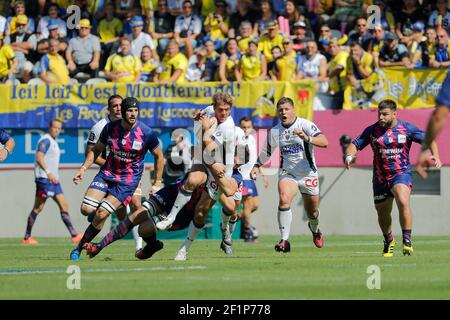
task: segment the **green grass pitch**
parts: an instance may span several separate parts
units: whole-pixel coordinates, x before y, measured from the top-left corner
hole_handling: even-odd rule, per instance
[[[382,244],[379,236],[326,236],[324,249],[316,249],[309,236],[296,236],[291,239],[292,253],[285,255],[274,251],[273,246],[279,239],[275,236],[261,236],[258,243],[245,243],[240,240],[234,241],[234,255],[227,256],[219,249],[219,240],[197,240],[190,249],[188,261],[180,262],[173,259],[182,240],[164,240],[165,248],[149,260],[139,261],[134,258],[134,241],[122,240],[111,245],[91,260],[83,253],[81,261],[70,261],[68,258],[72,245],[67,238],[37,238],[41,242],[36,246],[23,246],[19,239],[0,239],[0,299],[213,299],[424,299],[450,299],[450,237],[414,237],[415,256],[404,257],[398,244],[393,258],[381,257]],[[68,273],[67,268],[72,265],[80,266],[80,290],[67,288]],[[369,266],[378,266],[380,271],[380,289],[368,289],[367,283],[374,283]]]

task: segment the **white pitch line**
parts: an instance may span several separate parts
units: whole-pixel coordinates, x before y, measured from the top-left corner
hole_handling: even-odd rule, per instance
[[[203,270],[208,268],[205,266],[180,266],[176,267],[160,267],[138,268],[123,268],[115,269],[111,268],[107,269],[81,269],[81,272],[95,273],[98,272],[111,272],[134,271],[140,272],[143,271],[161,271],[184,270]],[[35,274],[63,273],[66,273],[66,269],[45,269],[39,270],[25,269],[19,270],[21,269],[1,270],[0,268],[0,276],[14,275]]]

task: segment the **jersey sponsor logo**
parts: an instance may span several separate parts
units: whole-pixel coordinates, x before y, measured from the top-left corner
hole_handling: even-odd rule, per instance
[[[314,178],[312,179],[309,178],[305,179],[305,186],[308,187],[317,187],[319,183],[319,182],[318,178]]]
[[[88,140],[90,142],[94,142],[95,140],[95,134],[94,132],[90,132]]]
[[[142,148],[142,142],[138,141],[133,141],[132,149],[135,150],[141,150]]]
[[[304,151],[304,149],[302,145],[297,143],[298,144],[295,144],[284,146],[281,147],[281,151],[283,155],[289,155],[298,154]]]
[[[406,141],[406,136],[404,135],[399,134],[398,137],[398,143],[405,143]]]

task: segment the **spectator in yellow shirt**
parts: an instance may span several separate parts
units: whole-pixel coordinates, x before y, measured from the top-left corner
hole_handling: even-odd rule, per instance
[[[342,50],[339,44],[337,39],[332,39],[330,43],[330,53],[332,57],[328,67],[329,87],[329,93],[332,95],[337,95],[342,97],[345,87],[346,83],[347,69],[347,62],[349,54],[346,50]]]
[[[129,39],[123,36],[120,41],[120,53],[115,54],[109,57],[106,64],[105,69],[105,74],[107,78],[111,79],[111,81],[121,83],[134,83],[140,80],[141,76],[141,63],[139,57],[135,56],[131,53],[131,43]]]
[[[104,8],[105,18],[101,19],[97,28],[97,32],[99,36],[102,52],[100,65],[100,69],[103,69],[107,59],[111,54],[111,53],[116,51],[117,47],[117,43],[120,35],[123,31],[123,24],[121,20],[114,16],[114,7],[112,3],[107,3]]]
[[[257,40],[253,39],[248,42],[249,49],[246,54],[242,56],[240,66],[240,71],[242,75],[242,78],[244,81],[265,80],[267,72],[267,64],[264,55],[258,51],[258,45]]]
[[[161,64],[161,69],[156,71],[158,72],[155,75],[155,82],[172,84],[175,83],[182,83],[186,81],[185,77],[188,65],[188,61],[185,55],[181,52],[178,44],[175,40],[171,40],[167,47],[166,53]]]
[[[240,61],[243,55],[240,53],[236,39],[232,38],[227,41],[227,42],[225,51],[221,54],[220,60],[219,71],[219,77],[221,82],[225,84],[231,81],[241,81],[242,77],[240,71]]]
[[[70,84],[69,72],[64,59],[61,55],[58,54],[59,46],[60,44],[58,39],[53,39],[53,38],[49,40],[49,53],[43,56],[40,61],[38,71],[39,76],[43,81],[47,83],[62,84]]]
[[[152,54],[151,48],[149,46],[145,46],[142,48],[141,55],[141,61],[142,65],[141,72],[141,81],[144,82],[149,82],[153,81],[154,74],[156,70],[159,65],[159,61],[153,59]]]
[[[4,44],[3,35],[1,35],[0,38],[0,83],[2,83],[6,82],[9,78],[13,78],[13,76],[15,72],[16,63],[14,51],[10,45],[6,44]]]
[[[252,35],[252,24],[248,21],[244,21],[240,24],[239,29],[240,35],[241,36],[237,37],[239,50],[242,54],[247,53],[249,40],[254,39],[256,39],[256,37]]]
[[[283,52],[282,56],[275,61],[275,70],[276,80],[281,81],[286,81],[295,80],[297,77],[297,71],[301,62],[300,55],[297,55],[293,47],[293,41],[289,38],[285,38],[283,41],[284,52]]]
[[[278,32],[278,26],[276,21],[272,21],[267,24],[267,34],[263,35],[259,40],[258,47],[259,51],[263,53],[268,63],[274,61],[271,51],[272,47],[277,46],[283,49],[283,35]]]
[[[215,4],[216,8],[215,12],[209,14],[206,18],[204,22],[204,30],[207,36],[209,35],[210,39],[215,42],[216,46],[216,50],[220,50],[223,46],[226,37],[228,33],[229,25],[229,17],[227,13],[227,5],[225,1],[221,0],[217,0]]]

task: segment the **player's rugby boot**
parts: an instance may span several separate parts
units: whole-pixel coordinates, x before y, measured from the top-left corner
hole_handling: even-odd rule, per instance
[[[414,251],[413,248],[412,243],[409,241],[404,241],[403,244],[403,255],[408,255],[408,256],[412,255],[413,251]]]
[[[290,244],[288,240],[282,240],[277,244],[275,245],[275,249],[277,252],[281,252],[286,253],[290,252]]]
[[[324,242],[323,235],[320,230],[319,228],[317,231],[318,232],[313,232],[309,223],[308,222],[308,226],[312,234],[313,238],[313,242],[317,248],[322,248]]]
[[[83,233],[78,233],[76,236],[72,237],[71,238],[71,242],[74,243],[79,243],[83,236]]]
[[[99,244],[91,243],[86,243],[83,245],[83,249],[85,249],[90,258],[92,258],[96,256],[101,250],[101,248]]]
[[[384,240],[383,257],[392,257],[394,253],[394,248],[396,244],[395,240],[394,239],[388,243],[385,241]]]
[[[22,243],[28,245],[34,245],[38,244],[38,241],[33,238],[30,236],[29,238],[25,239],[22,240]]]
[[[70,254],[70,260],[80,260],[80,254],[81,252],[77,249],[79,248],[76,248],[72,250]]]
[[[148,244],[143,248],[136,251],[135,256],[137,258],[141,260],[143,260],[151,258],[153,255],[153,254],[162,249],[164,245],[162,241],[157,240],[156,242],[150,245],[151,244]]]

